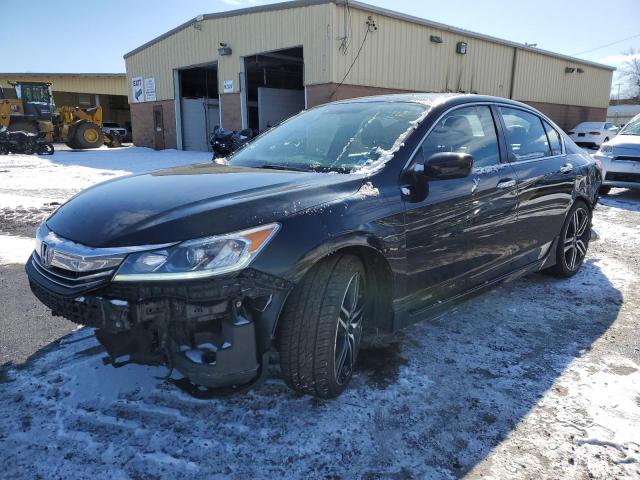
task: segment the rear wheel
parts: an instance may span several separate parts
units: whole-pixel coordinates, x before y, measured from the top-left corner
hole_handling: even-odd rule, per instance
[[[551,273],[559,277],[567,278],[576,274],[582,265],[586,256],[591,232],[591,219],[592,215],[590,210],[584,201],[578,199],[569,212],[562,229],[557,247],[556,258],[556,264],[550,270]]]
[[[49,143],[38,144],[38,148],[36,153],[39,155],[53,155],[55,151],[53,144]]]
[[[370,299],[367,293],[365,268],[358,258],[350,255],[337,255],[324,261],[312,269],[294,290],[287,302],[280,321],[279,337],[280,363],[281,372],[288,385],[298,392],[322,398],[335,398],[345,389],[352,377],[362,337],[363,322],[369,309]]]
[[[81,149],[87,149],[98,148],[104,144],[104,136],[99,126],[93,123],[86,122],[76,126],[73,138],[68,141],[66,144],[72,148]]]

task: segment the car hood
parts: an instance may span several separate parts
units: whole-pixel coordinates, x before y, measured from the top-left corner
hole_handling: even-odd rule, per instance
[[[49,228],[62,237],[92,247],[113,247],[167,243],[231,232],[276,221],[300,211],[353,195],[363,183],[363,175],[301,172],[259,169],[208,164],[200,164],[122,177],[96,185],[78,194],[57,210],[46,222]]]

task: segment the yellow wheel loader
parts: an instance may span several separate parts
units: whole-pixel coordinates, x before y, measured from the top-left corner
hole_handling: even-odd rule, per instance
[[[102,107],[86,108],[63,106],[56,109],[51,89],[51,83],[25,82],[8,82],[15,90],[15,98],[6,98],[4,91],[0,86],[0,128],[5,127],[10,131],[45,132],[47,141],[60,141],[65,143],[72,149],[86,149],[97,148],[105,144],[109,146],[121,146],[120,138],[109,135],[105,135],[102,131]]]

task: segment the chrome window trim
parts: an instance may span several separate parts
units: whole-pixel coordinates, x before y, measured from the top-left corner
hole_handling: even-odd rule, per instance
[[[536,159],[531,159],[536,161],[541,160],[553,158],[566,155],[566,153],[563,135],[561,135],[559,130],[556,124],[543,114],[536,111],[532,111],[526,108],[517,105],[513,105],[501,103],[494,104],[498,107],[502,107],[515,109],[520,110],[538,117],[539,120],[545,120],[558,134],[561,140],[562,153],[559,155],[553,155],[541,157]],[[508,163],[515,164],[523,162],[527,162],[530,160],[523,160],[525,161],[510,162]],[[542,127],[546,136],[546,131],[542,123]],[[549,150],[552,151],[551,146],[549,143]],[[505,139],[506,141],[506,134]]]
[[[564,154],[559,154],[561,155],[556,155],[548,156],[532,159],[522,160],[513,162],[509,162],[509,164],[514,165],[529,163],[537,162],[539,161],[552,159],[565,156]]]
[[[566,156],[566,150],[564,138],[556,124],[543,114],[522,106],[499,102],[482,101],[480,102],[473,102],[456,105],[447,110],[441,114],[423,136],[418,145],[413,151],[409,157],[402,170],[403,174],[407,171],[416,154],[428,136],[439,122],[449,113],[458,109],[473,106],[492,106],[518,109],[536,116],[540,119],[547,121],[556,131],[561,139],[562,153],[558,155],[547,156],[534,159],[512,162],[507,159],[503,163],[502,161],[496,165],[508,164],[512,165],[544,160],[564,156]],[[498,136],[500,136],[500,131],[495,131]]]

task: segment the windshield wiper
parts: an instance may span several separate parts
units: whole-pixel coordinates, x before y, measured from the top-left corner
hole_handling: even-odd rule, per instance
[[[309,169],[307,169],[299,167],[288,166],[275,164],[264,164],[257,167],[258,168],[270,169],[275,170],[286,170],[302,172],[309,172]]]
[[[311,168],[313,171],[323,173],[333,172],[342,173],[349,173],[353,170],[351,168],[335,166],[328,166],[312,165]]]

